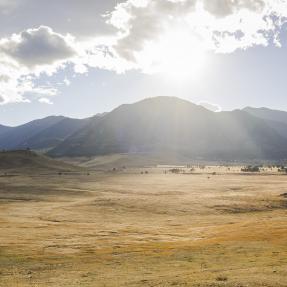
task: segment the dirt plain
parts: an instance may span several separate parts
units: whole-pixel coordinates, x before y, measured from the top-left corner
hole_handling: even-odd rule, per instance
[[[0,287],[8,287],[41,286],[45,287],[60,286],[194,286],[211,287],[228,286],[232,287],[287,286],[287,176],[271,170],[265,173],[245,174],[241,173],[239,168],[209,167],[203,171],[181,174],[164,173],[161,169],[111,171],[86,173],[15,175],[0,176]]]

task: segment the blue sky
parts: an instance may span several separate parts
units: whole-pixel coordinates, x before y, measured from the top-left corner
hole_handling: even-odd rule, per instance
[[[232,17],[236,34],[240,28],[247,35],[245,41],[226,40],[226,35],[232,35],[227,26],[224,36],[219,39],[216,47],[207,43],[209,33],[205,33],[201,43],[185,40],[177,44],[173,43],[171,34],[161,43],[156,36],[163,22],[165,26],[169,24],[163,17],[188,17],[174,5],[166,7],[167,15],[162,12],[154,14],[156,6],[135,8],[132,0],[121,2],[127,5],[120,8],[133,14],[135,20],[127,23],[132,27],[125,36],[118,36],[122,29],[118,22],[113,26],[104,22],[108,19],[101,16],[108,11],[116,11],[115,1],[65,1],[43,1],[25,0],[20,2],[16,0],[10,1],[0,0],[0,39],[0,53],[5,61],[9,58],[9,65],[20,65],[16,71],[2,69],[0,60],[0,80],[3,79],[1,94],[4,102],[0,106],[0,124],[17,125],[34,119],[52,115],[62,115],[80,118],[111,110],[121,104],[134,102],[146,97],[161,96],[175,96],[187,99],[196,103],[204,101],[219,105],[224,111],[249,106],[260,107],[264,106],[276,109],[287,110],[285,84],[286,80],[287,52],[286,44],[287,32],[284,23],[285,15],[280,15],[281,23],[274,28],[260,26],[259,32],[254,28],[251,35],[246,27],[236,26],[237,16],[243,7],[222,7],[223,1],[217,0],[218,6],[204,6],[207,12],[215,14],[214,18],[221,26],[225,24],[225,18]],[[261,14],[265,17],[267,12],[253,6],[246,0],[245,10],[251,11],[246,21],[257,23]],[[88,42],[90,51],[84,56],[74,46],[81,47]],[[145,43],[152,43],[152,52],[142,52]],[[114,37],[120,37],[110,50],[109,41]],[[197,62],[197,57],[202,55],[200,49],[204,49],[204,62]],[[105,54],[114,52],[117,57],[112,56],[107,64]],[[200,70],[190,71],[195,63],[200,66]],[[186,27],[179,23],[179,31],[185,31]],[[123,22],[128,21],[123,14],[119,13]],[[12,80],[7,84],[5,72]],[[155,24],[147,26],[146,18]],[[98,44],[100,38],[105,38],[103,43]],[[47,46],[52,42],[46,37],[51,37],[53,46]],[[186,42],[188,49],[181,49]],[[17,34],[19,38],[11,37],[13,33]],[[68,37],[67,32],[73,36],[72,40]],[[93,58],[87,57],[88,53],[93,54]],[[262,29],[266,29],[263,37],[261,33]],[[95,55],[95,51],[100,51],[101,55]],[[181,77],[182,69],[187,73]],[[171,43],[169,47],[165,48],[166,43]],[[281,46],[277,47],[279,37]],[[20,31],[27,31],[23,36]],[[135,60],[133,55],[140,55]],[[254,14],[254,20],[249,19]]]

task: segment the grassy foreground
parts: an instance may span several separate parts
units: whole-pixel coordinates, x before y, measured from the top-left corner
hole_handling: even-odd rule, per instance
[[[278,174],[246,175],[232,173],[212,175],[202,174],[165,174],[157,173],[141,174],[137,170],[118,173],[98,173],[87,175],[51,175],[0,177],[0,287],[49,286],[212,286],[248,287],[267,286],[287,286],[287,176]]]

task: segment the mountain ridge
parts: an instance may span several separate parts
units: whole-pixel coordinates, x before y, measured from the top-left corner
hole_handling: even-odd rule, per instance
[[[215,113],[193,103],[174,97],[159,97],[145,99],[137,103],[119,106],[101,119],[91,123],[82,130],[69,137],[48,154],[52,156],[99,156],[116,153],[151,153],[165,151],[175,152],[193,158],[203,158],[217,160],[223,159],[227,160],[247,158],[276,158],[287,157],[286,139],[274,129],[258,118],[245,111],[239,110],[228,112]]]
[[[4,149],[29,148],[39,150],[46,150],[48,155],[56,157],[100,156],[121,153],[170,153],[197,159],[218,160],[265,159],[287,159],[287,112],[273,110],[265,108],[259,109],[247,107],[241,110],[213,112],[200,105],[175,97],[157,97],[148,98],[132,104],[123,104],[108,113],[101,114],[85,119],[73,119],[60,116],[53,116],[38,120],[13,128],[8,128],[7,132],[2,133],[0,125],[0,148]]]
[[[24,124],[19,126],[14,127],[10,127],[1,133],[1,128],[0,131],[0,149],[8,150],[23,149],[29,148],[34,149],[48,149],[53,147],[60,143],[61,141],[84,125],[89,119],[84,119],[84,120],[68,118],[63,116],[50,116],[42,119],[38,119]]]

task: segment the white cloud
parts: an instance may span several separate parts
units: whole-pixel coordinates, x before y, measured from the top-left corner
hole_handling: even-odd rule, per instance
[[[37,100],[41,103],[51,105],[54,103],[48,98],[40,98]]]
[[[14,2],[13,0],[12,0],[0,0],[0,8],[10,6],[15,3]]]
[[[0,75],[0,84],[2,82],[3,83],[7,83],[9,81],[9,77],[6,75]]]
[[[87,66],[81,63],[77,63],[76,65],[75,63],[74,69],[75,73],[80,74],[85,74],[89,71],[88,70]]]
[[[176,75],[182,66],[187,65],[183,74],[198,73],[196,66],[202,65],[202,53],[231,53],[238,49],[245,49],[257,45],[266,46],[273,42],[276,46],[280,47],[279,32],[287,17],[287,0],[281,0],[126,0],[115,7],[108,16],[108,22],[117,32],[113,35],[97,37],[93,36],[78,40],[69,34],[64,35],[44,26],[26,30],[18,34],[14,34],[10,37],[0,39],[0,103],[28,101],[26,94],[37,93],[43,98],[56,94],[57,90],[50,87],[38,87],[35,80],[43,74],[52,75],[65,68],[68,64],[72,65],[75,73],[88,73],[89,68],[95,68],[111,70],[121,73],[131,69],[136,69],[148,73],[158,72],[164,69],[176,70],[172,75]],[[0,0],[0,9],[11,6],[15,1]],[[69,78],[63,82],[69,84]]]
[[[63,81],[66,86],[70,86],[71,85],[71,81],[66,77],[64,80],[65,81]]]
[[[207,109],[214,112],[221,112],[222,110],[221,106],[220,106],[216,104],[211,103],[206,101],[201,101],[203,102],[199,102],[198,105],[202,106]]]
[[[68,35],[64,36],[54,32],[50,27],[42,26],[36,29],[29,29],[19,34],[13,34],[10,38],[0,40],[0,53],[3,54],[11,60],[22,66],[29,68],[34,68],[46,65],[52,65],[60,61],[66,60],[76,55],[76,51],[73,46],[74,45],[72,37]]]
[[[42,26],[36,29],[29,29],[18,34],[14,34],[9,38],[0,39],[0,95],[2,104],[14,102],[27,102],[26,94],[54,95],[58,91],[54,88],[40,87],[35,84],[35,80],[42,74],[52,75],[65,66],[67,63],[72,62],[74,57],[77,57],[78,52],[73,38],[69,35],[65,36],[55,32],[49,27]]]
[[[0,14],[5,14],[9,13],[12,9],[16,7],[17,4],[15,0],[0,0]]]
[[[110,52],[111,42],[106,42],[106,39],[101,39],[93,38],[83,41],[77,41],[70,35],[64,35],[55,32],[50,28],[42,25],[38,28],[30,29],[24,31],[19,34],[14,34],[10,37],[0,39],[0,95],[1,97],[0,104],[28,101],[26,96],[29,94],[37,94],[51,96],[49,95],[58,93],[56,89],[39,87],[35,84],[36,80],[44,74],[50,76],[66,68],[68,64],[72,65],[76,74],[83,74],[88,73],[88,67],[107,69],[117,71],[126,70],[127,66],[122,65]],[[63,84],[69,85],[67,77]]]
[[[31,102],[25,95],[49,96],[55,96],[58,92],[56,88],[47,86],[39,86],[35,84],[35,77],[30,75],[21,74],[21,71],[18,72],[13,70],[12,71],[9,76],[5,75],[2,76],[5,81],[0,81],[0,105],[16,102]],[[0,70],[1,72],[1,65]]]
[[[178,34],[179,30],[183,35],[184,42],[176,44],[183,47],[191,39],[196,48],[210,52],[221,53],[231,53],[238,49],[245,49],[257,45],[267,46],[272,41],[278,45],[278,30],[286,20],[287,12],[287,2],[283,0],[174,0],[127,0],[126,2],[119,4],[111,14],[110,23],[118,29],[120,35],[117,43],[114,47],[119,56],[127,60],[138,64],[141,69],[144,62],[153,65],[158,61],[158,51],[154,48],[159,46],[162,54],[168,47],[166,39],[170,42],[170,45],[174,45],[173,39],[169,37],[171,33]],[[165,41],[165,49],[161,44]],[[190,49],[191,54],[194,49]],[[177,53],[180,54],[180,48]]]

